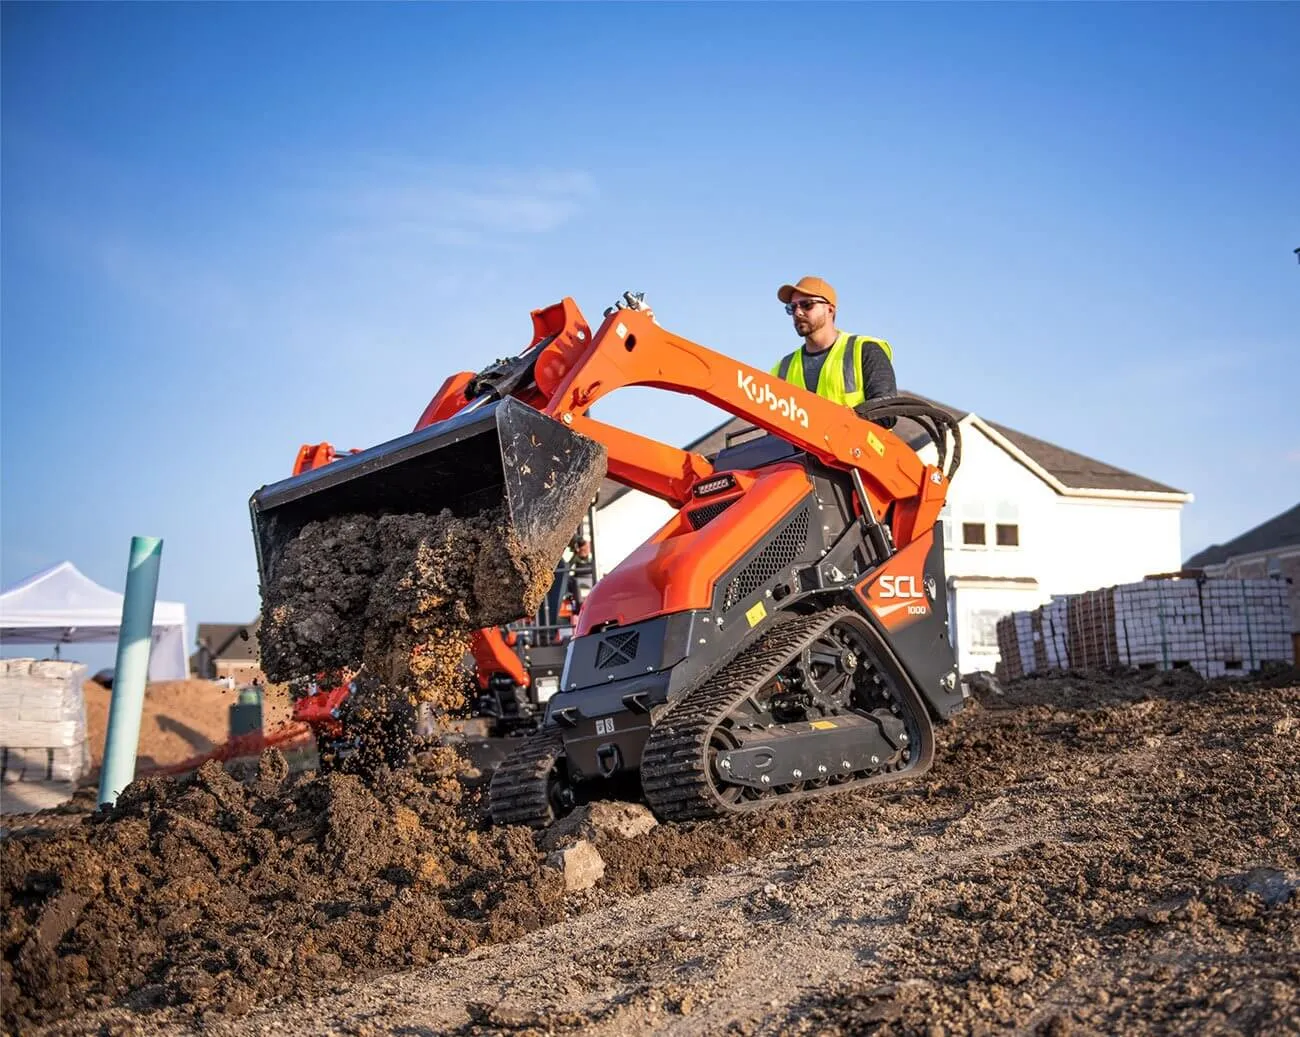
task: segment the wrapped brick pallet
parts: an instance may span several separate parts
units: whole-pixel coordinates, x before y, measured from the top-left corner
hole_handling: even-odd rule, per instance
[[[1292,620],[1287,585],[1280,580],[1212,578],[1204,581],[1200,588],[1206,659],[1206,675],[1210,678],[1246,674],[1269,663],[1291,663],[1295,661],[1291,630]]]
[[[77,662],[26,659],[0,659],[0,772],[5,780],[76,782],[89,771],[91,764],[87,734],[83,685],[86,675],[86,666]]]
[[[1002,672],[998,675],[1003,679],[1012,680],[1020,678],[1032,671],[1033,664],[1032,641],[1030,651],[1026,654],[1022,653],[1022,641],[1019,630],[1021,625],[1027,624],[1029,618],[1027,613],[1016,613],[1003,616],[997,621],[995,628],[1000,657],[999,666]]]
[[[1121,662],[1115,626],[1115,601],[1113,588],[1105,588],[1070,596],[1067,605],[1067,645],[1069,657],[1076,668],[1099,669],[1117,665]]]
[[[1035,610],[1004,615],[996,626],[1005,677],[1011,679],[1050,669],[1103,669],[1115,666],[1163,670],[1191,668],[1208,679],[1246,674],[1272,664],[1293,664],[1296,660],[1287,584],[1274,579],[1159,578],[1061,596]]]
[[[1196,579],[1151,579],[1114,587],[1116,639],[1119,645],[1119,662],[1137,668],[1154,668],[1164,670],[1191,667],[1204,676],[1207,672],[1206,642],[1200,588]]]
[[[1064,596],[1053,597],[1052,603],[1039,607],[1041,628],[1043,632],[1046,666],[1047,670],[1066,670],[1070,668],[1070,658],[1068,648],[1068,598]]]

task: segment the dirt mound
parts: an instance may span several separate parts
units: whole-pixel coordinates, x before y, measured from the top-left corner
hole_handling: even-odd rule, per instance
[[[560,917],[563,886],[552,873],[543,874],[531,837],[521,830],[479,833],[462,803],[460,783],[446,780],[446,760],[433,760],[427,769],[390,774],[370,788],[355,776],[336,774],[291,783],[283,756],[268,749],[254,781],[242,785],[213,761],[183,781],[149,777],[127,787],[112,813],[45,839],[7,840],[0,848],[6,928],[3,984],[5,1024],[15,1028],[82,1003],[102,1004],[131,991],[140,1005],[181,1004],[237,1010],[251,999],[340,974],[424,961]]]
[[[239,1014],[257,1000],[284,994],[300,996],[372,969],[408,967],[504,940],[563,919],[567,908],[563,876],[546,865],[548,852],[527,828],[489,828],[480,805],[480,789],[448,775],[455,763],[446,755],[402,771],[380,773],[370,783],[347,773],[293,780],[280,753],[267,750],[252,783],[240,783],[213,761],[184,779],[145,778],[126,788],[112,812],[45,838],[10,839],[0,844],[1,906],[7,919],[2,977],[5,1024],[17,1028],[59,1017],[79,1005],[103,1007],[128,994],[138,1009],[175,1005]],[[667,827],[608,852],[604,889],[620,897],[718,867],[790,837],[794,819],[782,810],[770,818],[704,826],[694,831]]]
[[[896,903],[900,930],[873,960],[875,981],[844,984],[800,1003],[790,1032],[912,1034],[1007,1030],[1047,1034],[1207,1032],[1300,1033],[1300,833],[1294,826],[1294,807],[1300,788],[1300,672],[1293,668],[1250,680],[1204,681],[1193,673],[1069,673],[1016,681],[953,732],[929,794],[960,809],[943,827],[964,826],[973,843],[995,841],[1024,832],[1038,793],[1071,793],[1063,840],[1030,839],[1024,847],[952,868]]]

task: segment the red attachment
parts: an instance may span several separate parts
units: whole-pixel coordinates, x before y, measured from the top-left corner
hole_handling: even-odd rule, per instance
[[[293,475],[298,475],[310,470],[322,467],[334,461],[340,456],[329,442],[323,442],[316,444],[306,444],[300,447],[293,469]],[[351,448],[347,454],[355,454],[360,451],[356,448]]]
[[[532,683],[517,654],[508,646],[517,639],[512,631],[509,637],[509,643],[499,627],[490,627],[476,631],[471,637],[471,652],[475,661],[477,683],[481,689],[488,689],[490,675],[505,671],[517,685],[525,687]]]
[[[338,737],[342,732],[343,728],[341,723],[334,714],[335,709],[340,708],[349,695],[349,688],[346,683],[332,688],[318,691],[298,699],[295,703],[292,717],[293,721],[309,725],[314,731],[321,732],[330,737]]]

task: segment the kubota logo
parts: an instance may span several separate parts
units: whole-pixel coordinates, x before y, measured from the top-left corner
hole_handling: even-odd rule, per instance
[[[799,423],[806,429],[809,425],[809,419],[807,411],[796,403],[793,396],[783,398],[776,395],[768,383],[757,384],[753,375],[738,371],[738,387],[754,402],[760,405],[765,405],[771,410],[779,413],[783,416]]]

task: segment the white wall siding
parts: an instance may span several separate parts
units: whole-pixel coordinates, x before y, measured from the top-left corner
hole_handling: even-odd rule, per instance
[[[952,482],[943,514],[945,545],[945,569],[948,576],[989,576],[1016,578],[1037,576],[1043,564],[1043,556],[1053,550],[1050,533],[1060,497],[1045,483],[966,420],[962,424],[962,462]],[[983,527],[984,545],[963,543],[963,528],[967,523]],[[1015,526],[1018,546],[998,546],[998,526]],[[927,446],[921,453],[922,459],[934,463],[933,446]]]
[[[1044,562],[1041,578],[1054,594],[1073,593],[1140,580],[1148,575],[1176,571],[1182,568],[1180,542],[1180,506],[1175,504],[1061,498],[1052,538],[1053,548]]]
[[[992,672],[1000,658],[996,632],[996,621],[1008,613],[1033,609],[1051,599],[1032,583],[1020,584],[976,581],[955,577],[949,583],[949,637],[953,639],[959,671],[963,675],[982,670]]]

